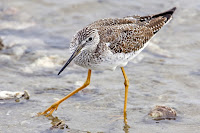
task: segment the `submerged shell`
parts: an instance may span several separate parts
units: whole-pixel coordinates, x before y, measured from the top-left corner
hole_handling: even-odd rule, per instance
[[[154,120],[159,120],[168,119],[172,120],[170,119],[175,119],[177,115],[176,111],[173,109],[169,107],[165,106],[159,106],[157,105],[153,110],[152,109],[148,115],[152,117]]]

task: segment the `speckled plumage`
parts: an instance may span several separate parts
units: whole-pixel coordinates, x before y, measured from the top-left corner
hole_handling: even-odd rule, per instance
[[[77,55],[74,59],[75,64],[90,69],[100,70],[109,69],[113,70],[117,67],[122,67],[126,65],[128,61],[134,58],[138,54],[147,46],[147,42],[170,20],[175,8],[160,14],[145,16],[130,16],[122,18],[110,19],[112,18],[98,20],[90,24],[81,30],[77,32],[71,42],[70,47],[71,52],[74,53],[80,45],[84,45]]]

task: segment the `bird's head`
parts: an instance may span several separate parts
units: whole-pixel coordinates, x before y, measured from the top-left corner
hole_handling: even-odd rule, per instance
[[[59,72],[58,75],[62,72],[75,57],[81,53],[81,51],[85,50],[86,51],[92,51],[96,49],[98,42],[99,44],[100,37],[99,39],[99,34],[97,29],[94,29],[92,28],[87,27],[77,32],[74,36],[70,44],[70,50],[72,55],[71,56],[66,63]]]

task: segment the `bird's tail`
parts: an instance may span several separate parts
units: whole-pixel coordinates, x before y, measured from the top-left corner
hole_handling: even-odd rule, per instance
[[[172,19],[172,16],[174,12],[176,9],[176,7],[173,8],[167,11],[157,14],[147,16],[143,16],[139,18],[140,23],[141,22],[145,22],[147,24],[146,26],[152,29],[154,33],[154,34],[159,31],[160,28],[164,26],[167,22]]]
[[[172,17],[172,16],[176,9],[176,7],[173,7],[173,8],[169,10],[162,13],[157,14],[153,15],[152,14],[152,18],[156,18],[162,16],[160,17],[166,18],[165,23],[167,23]]]

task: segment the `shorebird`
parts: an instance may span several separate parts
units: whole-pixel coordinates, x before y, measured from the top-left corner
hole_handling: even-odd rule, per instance
[[[58,107],[62,102],[86,87],[90,84],[91,72],[93,70],[114,70],[118,67],[120,67],[125,80],[124,84],[125,86],[124,115],[124,121],[126,121],[126,110],[128,93],[129,81],[125,72],[124,68],[130,60],[137,56],[147,45],[149,40],[168,22],[172,19],[172,15],[176,9],[175,7],[167,11],[157,14],[145,16],[130,16],[122,18],[117,18],[113,19],[111,18],[98,20],[88,25],[84,28],[78,31],[74,36],[70,44],[70,50],[72,55],[71,56],[63,67],[59,72],[58,75],[65,69],[72,60],[78,65],[88,69],[88,73],[87,78],[84,84],[79,88],[75,90],[60,100],[53,104],[43,112],[38,115],[44,115],[48,116],[52,114]]]

